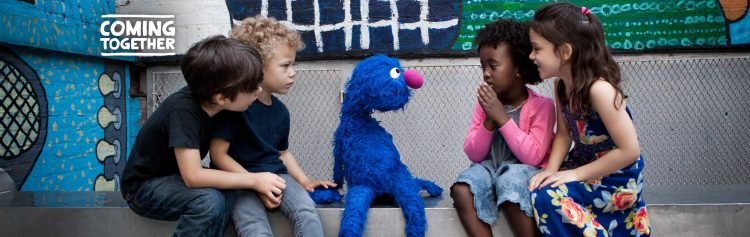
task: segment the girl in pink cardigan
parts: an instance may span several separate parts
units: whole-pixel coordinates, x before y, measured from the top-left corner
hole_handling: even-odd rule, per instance
[[[478,46],[484,81],[479,86],[477,94],[478,102],[475,106],[469,131],[464,143],[464,150],[473,164],[468,168],[460,173],[455,184],[451,188],[451,195],[462,223],[469,236],[492,236],[490,225],[498,218],[500,208],[506,214],[516,236],[538,236],[539,232],[532,216],[532,208],[528,186],[530,178],[546,165],[553,136],[554,116],[554,102],[549,98],[540,95],[528,88],[525,84],[536,84],[541,81],[536,67],[527,57],[531,50],[528,35],[528,30],[523,24],[510,20],[500,20],[486,25],[476,36],[475,42]]]

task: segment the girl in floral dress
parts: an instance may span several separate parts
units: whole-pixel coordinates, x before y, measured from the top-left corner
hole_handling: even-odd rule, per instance
[[[622,91],[619,86],[621,77],[619,68],[608,51],[600,21],[587,8],[565,3],[554,3],[546,6],[537,11],[531,24],[530,37],[533,49],[530,58],[537,65],[541,78],[556,78],[555,85],[557,124],[557,132],[554,139],[548,164],[544,171],[536,174],[529,182],[529,189],[533,192],[531,198],[538,227],[544,236],[649,236],[651,231],[645,203],[642,197],[644,159],[641,155],[636,132]],[[572,140],[575,146],[570,149]]]

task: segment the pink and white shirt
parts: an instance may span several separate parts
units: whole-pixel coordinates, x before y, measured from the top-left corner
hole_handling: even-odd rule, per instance
[[[520,123],[517,124],[512,118],[497,130],[502,134],[509,148],[521,163],[542,168],[546,167],[550,153],[550,148],[554,134],[553,127],[555,123],[555,108],[554,101],[550,98],[541,95],[530,89],[528,89],[529,96],[520,114]],[[477,102],[473,111],[471,124],[468,133],[464,142],[464,150],[470,160],[475,163],[478,163],[485,159],[490,150],[492,141],[493,131],[488,131],[483,125],[486,115],[481,105]]]

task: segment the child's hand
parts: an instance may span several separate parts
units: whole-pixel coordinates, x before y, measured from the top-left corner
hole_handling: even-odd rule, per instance
[[[547,179],[556,173],[557,173],[557,170],[552,170],[546,169],[540,172],[539,172],[533,176],[532,177],[529,182],[529,188],[528,186],[529,191],[533,191],[535,189],[540,188],[540,184],[544,182]]]
[[[282,190],[286,188],[285,181],[283,178],[275,174],[268,172],[264,172],[260,173],[251,173],[255,176],[253,178],[255,182],[253,189],[257,192],[262,196],[274,197],[282,195]]]
[[[484,118],[483,125],[487,131],[493,131],[499,128],[495,121],[491,118],[488,116]]]
[[[552,189],[553,188],[558,187],[558,186],[569,182],[580,181],[576,174],[575,174],[574,170],[565,170],[567,171],[562,171],[558,172],[545,180],[540,186],[540,187],[544,187],[551,184]]]
[[[504,125],[509,119],[507,113],[504,106],[501,101],[497,97],[497,95],[494,91],[491,86],[483,82],[478,87],[477,94],[478,100],[488,118],[490,118],[494,121],[500,126]]]
[[[315,188],[322,186],[325,188],[335,187],[338,185],[337,184],[330,181],[310,181],[303,184],[301,185],[309,192],[313,192]]]
[[[556,172],[553,173],[545,171],[539,173],[533,177],[530,182],[530,192],[535,188],[541,188],[551,184],[551,188],[555,188],[565,183],[577,181],[581,181],[573,170],[569,170]]]
[[[273,209],[278,207],[281,203],[281,199],[283,195],[284,194],[281,194],[277,196],[271,197],[266,196],[268,195],[259,194],[258,196],[261,201],[266,208],[269,209]]]

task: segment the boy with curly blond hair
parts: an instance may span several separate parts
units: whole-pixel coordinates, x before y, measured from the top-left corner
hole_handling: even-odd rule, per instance
[[[272,18],[258,16],[245,19],[232,29],[231,37],[258,49],[262,58],[264,79],[260,86],[262,90],[257,99],[245,112],[227,112],[220,115],[211,145],[212,163],[221,169],[234,172],[275,174],[284,179],[287,186],[283,189],[274,189],[268,193],[257,190],[243,190],[238,194],[233,214],[236,229],[240,236],[273,236],[266,212],[271,209],[280,208],[285,216],[292,222],[295,236],[323,236],[322,226],[314,203],[307,192],[317,187],[335,187],[335,183],[328,181],[312,181],[303,171],[288,148],[288,141],[290,125],[290,116],[287,108],[273,93],[286,94],[293,84],[295,73],[293,67],[297,51],[305,47],[299,33]]]

